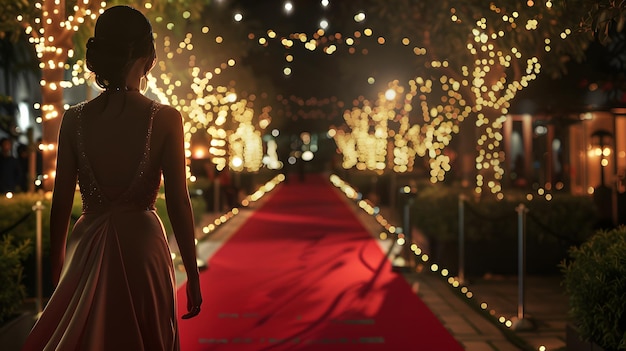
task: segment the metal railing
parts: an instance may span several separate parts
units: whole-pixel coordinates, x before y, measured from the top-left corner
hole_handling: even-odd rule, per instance
[[[430,266],[430,271],[439,273],[444,280],[469,300],[475,295],[463,281],[465,274],[466,212],[468,210],[481,219],[492,221],[516,221],[518,254],[517,266],[518,276],[517,290],[518,294],[517,307],[517,320],[511,320],[504,316],[494,319],[500,324],[517,331],[533,329],[535,325],[527,317],[525,309],[526,271],[526,256],[527,223],[529,218],[537,224],[538,228],[561,241],[574,245],[580,244],[580,242],[558,233],[543,223],[522,203],[503,215],[493,216],[484,215],[467,203],[467,198],[463,195],[459,196],[458,203],[458,212],[459,226],[458,230],[459,250],[459,277],[452,277],[448,269],[430,261],[430,256],[411,240],[411,227],[420,227],[411,217],[410,207],[415,204],[417,192],[412,189],[410,193],[406,191],[407,187],[400,188],[400,194],[404,196],[402,215],[403,227],[395,227],[380,215],[378,208],[367,200],[363,200],[360,193],[338,177],[334,175],[330,179],[334,185],[344,192],[348,198],[354,200],[358,206],[373,217],[386,231],[379,235],[380,240],[392,239],[387,255],[390,259],[393,247],[402,246],[403,253],[412,253],[416,262],[406,261],[408,271],[414,271],[418,267],[411,265],[418,262],[426,267]],[[486,312],[488,303],[480,303],[477,307]],[[493,309],[488,312],[490,316],[497,316]]]
[[[517,220],[517,272],[518,284],[517,291],[518,295],[517,308],[517,319],[512,328],[516,330],[528,330],[534,328],[533,324],[527,317],[525,311],[526,277],[527,253],[527,222],[529,218],[542,230],[555,238],[573,245],[581,244],[564,235],[560,234],[553,230],[536,216],[530,210],[524,203],[519,203],[515,208]],[[458,231],[458,241],[459,251],[458,255],[459,265],[458,278],[461,283],[465,283],[465,259],[466,261],[465,244],[466,240],[465,233],[466,226],[465,219],[466,209],[471,211],[473,214],[482,219],[492,221],[506,219],[512,215],[506,214],[496,217],[490,217],[482,214],[468,203],[466,195],[460,194],[458,201],[458,218],[459,222]]]

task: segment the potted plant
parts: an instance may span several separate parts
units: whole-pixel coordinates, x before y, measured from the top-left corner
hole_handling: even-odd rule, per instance
[[[586,242],[579,247],[572,247],[569,252],[570,259],[561,263],[560,268],[564,274],[564,286],[570,300],[570,314],[573,319],[573,326],[582,340],[596,344],[605,350],[626,350],[626,227],[623,226],[609,231],[600,231],[596,233]]]

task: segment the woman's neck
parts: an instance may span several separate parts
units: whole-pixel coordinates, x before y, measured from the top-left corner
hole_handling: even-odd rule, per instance
[[[138,92],[139,90],[138,88],[129,86],[126,86],[122,87],[109,87],[105,89],[105,92],[109,93],[122,92]]]

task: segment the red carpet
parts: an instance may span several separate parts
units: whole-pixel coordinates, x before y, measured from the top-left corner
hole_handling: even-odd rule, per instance
[[[310,176],[304,184],[294,180],[277,188],[265,204],[256,211],[209,261],[209,269],[201,274],[204,303],[202,312],[197,318],[179,321],[182,351],[209,350],[310,350],[389,350],[454,351],[462,349],[427,307],[413,292],[402,276],[392,272],[390,264],[377,244],[329,182],[320,176]],[[184,285],[179,291],[179,314],[185,311]]]

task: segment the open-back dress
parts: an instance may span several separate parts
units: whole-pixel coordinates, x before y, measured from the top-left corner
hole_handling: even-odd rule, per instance
[[[115,199],[107,198],[94,175],[89,156],[85,153],[82,114],[84,104],[76,106],[76,153],[78,160],[78,178],[83,205],[83,211],[68,238],[65,260],[60,281],[40,318],[31,332],[22,350],[87,350],[91,351],[106,350],[120,351],[129,350],[178,350],[179,346],[175,306],[175,284],[173,267],[168,244],[162,223],[155,211],[154,206],[161,180],[161,168],[151,164],[150,147],[153,120],[161,105],[155,102],[151,106],[144,151],[131,184],[122,195]]]

